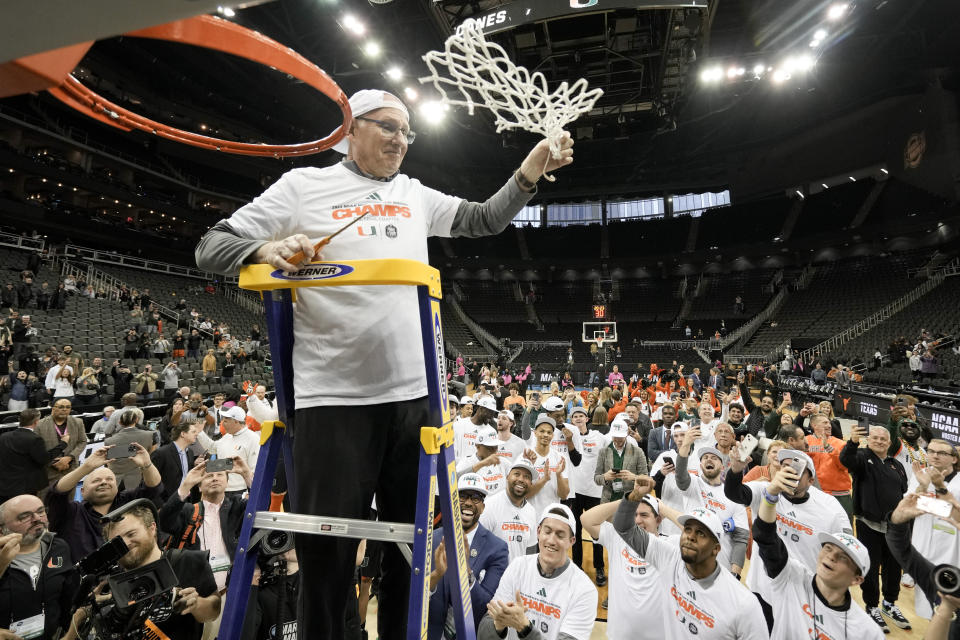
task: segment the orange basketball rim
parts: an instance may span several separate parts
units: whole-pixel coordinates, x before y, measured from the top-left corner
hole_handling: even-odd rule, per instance
[[[131,32],[124,36],[156,39],[193,45],[226,53],[268,66],[294,77],[327,96],[338,105],[343,115],[343,124],[325,138],[298,144],[280,145],[245,143],[219,139],[176,128],[134,113],[99,95],[69,74],[59,86],[48,89],[53,96],[84,114],[125,131],[137,129],[171,140],[207,149],[241,155],[282,157],[308,155],[329,149],[344,137],[353,120],[348,98],[332,78],[319,67],[291,49],[261,34],[226,20],[204,15]],[[82,48],[78,58],[76,46],[19,60],[20,63],[37,58],[48,61],[52,55],[62,51],[64,56],[74,56],[74,65],[88,48],[89,44]]]

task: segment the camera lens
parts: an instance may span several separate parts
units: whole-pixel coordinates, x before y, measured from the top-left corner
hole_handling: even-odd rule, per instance
[[[954,566],[945,564],[936,566],[933,572],[933,580],[936,587],[939,591],[947,595],[957,595],[960,591],[960,569]]]

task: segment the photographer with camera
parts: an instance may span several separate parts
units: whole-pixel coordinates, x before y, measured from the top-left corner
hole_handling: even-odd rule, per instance
[[[103,544],[104,540],[101,523],[101,518],[112,510],[136,499],[143,498],[154,500],[158,498],[162,489],[160,474],[151,461],[148,451],[137,443],[129,445],[136,453],[118,450],[113,454],[124,453],[142,470],[143,483],[134,489],[119,491],[116,477],[113,471],[104,465],[109,464],[108,458],[114,447],[103,447],[92,452],[81,465],[58,480],[49,490],[46,500],[51,529],[67,542],[74,558],[84,558]],[[73,495],[77,485],[82,479],[83,485],[81,492],[82,502],[73,501]]]
[[[143,411],[137,407],[127,407],[120,412],[119,429],[116,433],[105,440],[104,444],[108,446],[115,446],[119,448],[125,448],[134,443],[139,444],[152,453],[156,447],[153,433],[138,427],[143,421]],[[140,468],[131,458],[117,458],[111,464],[111,468],[116,476],[120,486],[125,489],[138,487],[143,478]]]
[[[222,437],[214,441],[204,432],[198,433],[198,444],[208,452],[213,453],[220,459],[232,459],[241,456],[250,474],[256,467],[260,446],[259,434],[251,431],[246,424],[246,412],[238,406],[233,406],[226,410],[221,411],[221,427],[224,432]],[[250,484],[244,480],[240,473],[234,473],[227,481],[226,494],[241,497],[248,489]]]
[[[907,493],[889,516],[885,538],[890,551],[900,566],[914,578],[919,596],[922,592],[928,607],[933,606],[935,610],[925,638],[932,640],[960,640],[960,617],[954,619],[954,614],[960,605],[960,567],[945,563],[937,565],[910,543],[911,524],[919,517],[928,517],[929,511],[919,508],[918,503],[924,496],[917,493]],[[960,503],[948,492],[942,495],[950,508],[950,517],[939,516],[939,521],[956,531],[960,528]]]
[[[0,519],[3,534],[0,538],[0,628],[7,629],[16,636],[0,635],[4,638],[11,637],[54,639],[67,629],[70,623],[71,605],[80,578],[74,569],[69,548],[65,541],[49,531],[46,511],[40,499],[32,495],[22,495],[9,499],[0,506]]]
[[[152,505],[138,504],[104,524],[104,534],[108,537],[120,537],[129,549],[119,560],[119,566],[126,572],[142,569],[166,559],[176,579],[176,586],[172,602],[167,597],[153,603],[147,614],[148,620],[164,635],[152,637],[165,637],[171,640],[200,640],[203,632],[203,623],[216,619],[220,612],[221,600],[214,578],[204,551],[178,550],[161,551],[157,542],[157,525]],[[80,608],[74,616],[74,623],[78,628],[90,614],[89,608]],[[65,638],[71,640],[77,637],[72,631]]]
[[[133,378],[133,374],[130,368],[119,360],[115,360],[111,368],[111,376],[114,381],[114,401],[119,401],[122,396],[130,392]],[[136,356],[135,352],[129,356],[125,351],[124,357],[134,359]],[[135,331],[132,335],[136,338]]]

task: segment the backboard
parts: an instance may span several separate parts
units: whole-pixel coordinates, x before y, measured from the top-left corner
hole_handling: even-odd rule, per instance
[[[598,339],[602,339],[603,343],[614,343],[618,341],[617,330],[617,322],[607,321],[603,322],[582,322],[582,343],[597,343]]]

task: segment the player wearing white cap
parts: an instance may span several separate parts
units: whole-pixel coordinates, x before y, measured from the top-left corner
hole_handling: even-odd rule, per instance
[[[472,396],[464,395],[459,400],[460,407],[459,418],[468,418],[472,416],[474,407],[474,400]]]
[[[757,640],[770,638],[759,602],[733,575],[718,564],[717,556],[720,552],[723,529],[719,518],[711,511],[700,507],[678,518],[683,527],[679,545],[654,536],[636,524],[637,505],[654,487],[653,479],[641,475],[630,495],[621,502],[613,521],[613,527],[631,549],[660,572],[659,588],[669,604],[662,609],[665,640]]]
[[[499,412],[497,416],[497,434],[500,441],[499,447],[499,451],[503,459],[508,463],[520,458],[526,448],[524,441],[518,436],[512,433],[512,429],[515,423],[515,415],[508,409],[504,409]]]
[[[849,533],[841,531],[818,533],[816,537],[819,546],[815,570],[792,556],[778,531],[779,505],[782,496],[795,492],[802,476],[789,464],[785,464],[763,490],[753,531],[768,579],[761,582],[761,595],[772,607],[774,621],[771,637],[780,640],[834,639],[875,640],[883,637],[883,632],[860,606],[853,602],[849,588],[862,583],[870,565],[869,552],[859,540]]]
[[[596,615],[598,594],[590,579],[567,556],[575,534],[575,519],[567,506],[557,503],[547,505],[539,519],[537,534],[539,552],[535,555],[525,556],[510,563],[478,629],[477,640],[519,639],[542,640],[588,640],[592,632]]]
[[[749,539],[748,521],[744,506],[727,498],[724,493],[722,480],[723,462],[722,454],[714,447],[703,447],[698,452],[700,465],[699,475],[695,476],[687,472],[687,463],[693,444],[702,437],[699,427],[694,427],[684,432],[684,438],[677,452],[676,472],[667,476],[663,483],[663,501],[680,512],[689,512],[696,507],[703,507],[715,513],[721,521],[723,532],[721,539],[721,552],[717,559],[718,563],[739,577],[745,561],[747,543]],[[667,534],[673,531],[673,526],[665,527]]]
[[[481,425],[493,425],[493,419],[496,414],[496,404],[491,396],[483,396],[474,403],[472,417],[457,419],[453,424],[455,458],[460,459],[475,454],[477,431]]]
[[[297,433],[294,450],[298,510],[310,514],[363,519],[375,491],[385,519],[409,523],[414,520],[420,428],[430,421],[417,292],[411,287],[393,286],[307,287],[299,291],[293,311],[293,367]],[[407,108],[399,98],[381,90],[362,90],[350,97],[352,116],[346,137],[334,149],[346,154],[345,161],[325,168],[306,167],[290,170],[260,196],[205,233],[196,250],[197,264],[204,270],[233,275],[246,263],[266,263],[286,272],[297,272],[301,262],[315,259],[314,242],[336,232],[353,219],[372,213],[322,249],[324,261],[395,258],[428,262],[427,236],[483,236],[502,232],[531,198],[539,177],[573,162],[572,138],[563,134],[559,157],[554,158],[545,139],[538,143],[500,190],[484,203],[474,203],[430,189],[399,171],[413,137]],[[298,636],[312,640],[342,639],[344,609],[358,541],[333,536],[297,536],[304,606]],[[399,550],[388,544],[383,561],[380,638],[387,640],[405,635],[406,601],[410,569]],[[317,477],[314,457],[320,449],[335,452],[325,463],[325,476],[341,480],[334,489]]]
[[[554,420],[556,427],[553,437],[550,443],[551,449],[559,454],[564,460],[566,469],[570,470],[575,466],[579,466],[582,455],[582,447],[578,431],[565,422],[566,416],[565,406],[562,399],[556,396],[552,396],[543,401],[543,408],[548,416]],[[532,448],[536,443],[537,439],[536,434],[532,434],[528,443]]]
[[[577,529],[572,553],[573,559],[577,566],[583,567],[580,515],[584,512],[600,503],[603,488],[594,481],[595,472],[600,452],[611,442],[611,438],[595,429],[589,429],[587,410],[582,407],[574,407],[570,414],[570,421],[573,425],[581,443],[582,457],[580,464],[570,469],[570,480],[572,496],[568,503],[577,521]],[[593,553],[593,565],[596,573],[598,586],[605,584],[605,571],[602,548],[594,544]]]
[[[509,470],[509,465],[498,452],[500,442],[496,430],[486,424],[478,427],[474,454],[458,459],[456,465],[458,476],[469,473],[476,474],[483,479],[488,496],[495,495],[504,490],[506,485],[506,477]]]
[[[777,504],[778,519],[777,523],[778,531],[792,557],[811,570],[815,569],[821,544],[816,536],[822,532],[852,532],[852,528],[843,507],[835,498],[811,485],[815,477],[815,468],[811,459],[803,452],[784,448],[777,453],[779,464],[792,464],[803,471],[797,486],[787,493],[783,494]],[[731,466],[724,480],[724,493],[730,499],[751,508],[752,513],[756,513],[760,503],[762,492],[768,481],[760,480],[742,484],[742,474],[745,464],[740,458],[738,448],[731,450]],[[761,569],[762,562],[754,545],[751,561],[751,569],[748,573],[746,585],[757,593],[765,574]]]
[[[659,615],[651,615],[651,612],[660,612],[669,606],[665,590],[660,587],[660,571],[625,542],[615,529],[610,521],[619,508],[620,500],[598,505],[584,513],[580,518],[583,526],[590,536],[607,549],[609,557],[609,580],[608,597],[601,606],[608,609],[607,624],[607,637],[611,640],[660,640],[664,634],[663,623]],[[661,537],[660,526],[662,520],[659,500],[646,494],[637,505],[634,520],[635,524],[651,535]]]
[[[527,496],[539,516],[546,505],[566,499],[569,495],[569,482],[566,470],[566,462],[564,457],[550,446],[555,437],[556,425],[553,419],[545,414],[541,414],[537,419],[533,435],[537,443],[532,450],[524,454],[532,463],[538,475]]]
[[[485,500],[485,507],[480,521],[483,526],[507,543],[510,561],[536,551],[536,540],[534,534],[537,522],[537,514],[532,504],[527,501],[526,497],[537,475],[532,463],[523,457],[513,462],[507,475],[506,490]]]

